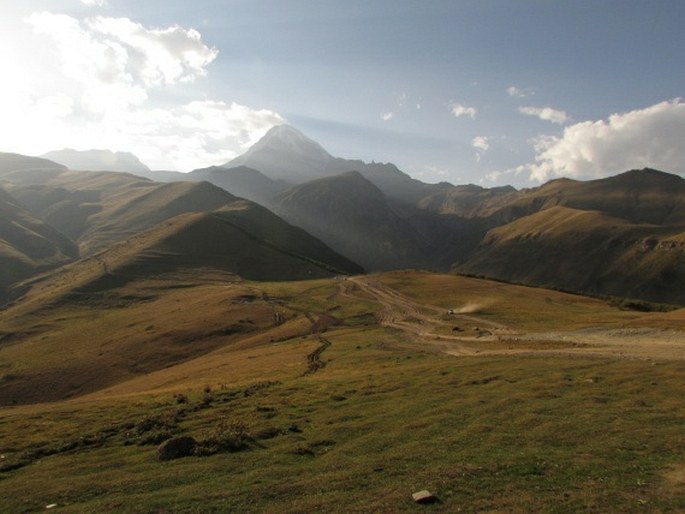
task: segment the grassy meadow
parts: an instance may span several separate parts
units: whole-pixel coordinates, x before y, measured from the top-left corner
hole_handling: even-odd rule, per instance
[[[0,512],[36,512],[56,503],[53,511],[64,512],[673,512],[685,511],[685,396],[682,391],[685,359],[606,356],[579,352],[447,355],[429,339],[380,324],[385,306],[359,283],[343,279],[282,283],[186,283],[184,288],[166,288],[161,283],[133,282],[109,294],[120,302],[112,309],[105,302],[35,299],[33,310],[5,310],[0,329],[11,336],[0,340],[0,490]],[[360,278],[380,283],[415,303],[419,312],[469,307],[464,323],[506,324],[522,340],[536,333],[601,326],[682,329],[683,312],[663,314],[626,312],[594,299],[455,276],[402,272]],[[202,443],[238,441],[240,446],[169,461],[156,460],[157,446],[166,438],[188,434]],[[83,374],[78,390],[59,388],[49,370],[66,350]],[[410,495],[423,488],[435,493],[439,501],[419,507]],[[12,381],[23,381],[37,390],[53,390],[50,402],[36,403],[34,389],[13,387]],[[138,355],[158,355],[155,361],[134,365]]]

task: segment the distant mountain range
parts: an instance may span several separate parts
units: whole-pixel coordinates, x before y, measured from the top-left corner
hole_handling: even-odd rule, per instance
[[[245,278],[259,280],[294,280],[364,272],[363,268],[337,253],[301,229],[290,225],[268,210],[247,200],[241,199],[207,182],[182,182],[160,183],[126,173],[73,171],[37,158],[18,159],[12,154],[0,154],[0,262],[0,302],[9,300],[24,290],[18,283],[35,274],[83,258],[69,267],[74,278],[68,281],[72,286],[95,288],[123,282],[134,276],[151,276],[173,270],[199,268],[229,272]],[[103,265],[94,267],[89,263],[94,258]]]
[[[79,151],[72,149],[64,149],[62,150],[52,151],[42,155],[41,157],[53,161],[57,162],[73,170],[90,171],[116,171],[134,173],[145,173],[151,170],[137,158],[134,154],[127,152],[113,152],[110,150],[93,150]]]
[[[536,188],[517,190],[512,187],[483,188],[475,185],[428,184],[415,180],[391,164],[367,163],[333,157],[320,145],[290,126],[276,126],[243,155],[221,166],[199,169],[187,174],[141,170],[134,173],[90,173],[70,171],[52,161],[9,154],[0,155],[0,185],[17,206],[77,244],[84,258],[145,234],[145,243],[135,243],[145,252],[129,262],[146,262],[147,269],[169,267],[171,262],[211,262],[247,278],[282,279],[330,274],[334,270],[353,273],[369,270],[420,268],[469,274],[507,281],[597,295],[607,295],[685,305],[685,179],[653,169],[633,170],[610,178],[584,182],[560,178]],[[235,244],[264,257],[253,259],[254,266],[242,267],[233,259]],[[283,266],[274,264],[271,272],[265,263],[277,257],[265,249],[277,247]],[[251,233],[261,245],[259,251],[242,238]],[[192,233],[214,240],[215,253]],[[178,233],[172,237],[163,224],[170,223]],[[304,262],[321,264],[316,270],[304,266]],[[285,255],[298,257],[300,265],[288,260]],[[243,225],[235,227],[237,212]]]

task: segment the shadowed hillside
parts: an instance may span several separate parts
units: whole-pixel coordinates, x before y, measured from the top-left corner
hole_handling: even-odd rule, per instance
[[[522,283],[602,295],[612,295],[685,305],[685,181],[677,176],[651,170],[634,170],[611,178],[587,182],[558,179],[533,190],[522,192],[519,197],[491,216],[503,224],[491,230],[465,262],[456,267],[456,271]]]
[[[536,189],[522,191],[495,214],[497,218],[505,222],[558,205],[586,211],[598,211],[635,223],[646,223],[656,225],[677,225],[685,223],[685,181],[679,176],[650,169],[629,171],[609,178],[582,182],[564,178],[551,181]]]
[[[274,200],[274,210],[290,222],[301,227],[320,238],[333,248],[361,264],[369,270],[388,269],[406,267],[422,263],[420,236],[409,223],[392,208],[381,191],[358,172],[349,172],[340,175],[312,181],[284,192]]]
[[[364,272],[360,267],[334,252],[301,229],[289,225],[270,212],[248,201],[241,200],[214,212],[188,213],[167,220],[96,256],[96,260],[101,263],[102,271],[96,279],[83,286],[82,290],[95,291],[119,286],[128,281],[161,275],[181,270],[198,269],[224,271],[249,280],[276,281],[328,277],[338,274],[359,273]]]
[[[217,166],[194,170],[183,177],[187,180],[204,180],[224,189],[236,196],[260,203],[262,205],[269,206],[274,196],[288,188],[288,184],[279,180],[274,180],[254,169],[242,166],[228,168]]]
[[[486,217],[498,210],[504,205],[517,198],[519,194],[517,190],[510,186],[490,188],[484,188],[474,185],[464,185],[454,186],[450,184],[437,184],[438,190],[423,197],[417,202],[417,206],[421,209],[442,214],[452,214],[467,218]]]
[[[234,196],[219,188],[208,183],[177,182],[162,184],[124,173],[64,171],[41,184],[19,182],[9,186],[12,194],[41,218],[50,220],[51,224],[79,243],[82,255],[90,255],[162,221],[186,212],[210,211],[235,200]]]
[[[77,258],[79,254],[77,246],[65,236],[33,216],[19,205],[13,197],[0,188],[0,305],[7,299],[7,288],[13,283],[39,272],[62,265]]]
[[[247,279],[262,281],[308,280],[364,272],[360,267],[334,252],[303,230],[289,225],[269,211],[247,200],[238,200],[217,211],[182,214],[157,225],[103,252],[27,281],[16,288],[24,294],[4,311],[5,328],[0,331],[0,341],[29,340],[27,345],[5,351],[4,355],[18,355],[38,343],[48,353],[28,371],[16,365],[14,378],[5,383],[0,379],[0,403],[21,397],[34,401],[79,394],[207,352],[241,335],[274,323],[274,308],[247,291],[235,301],[220,300],[216,305],[199,294],[190,305],[176,303],[183,290],[209,284],[227,287]],[[133,318],[126,317],[126,332],[108,333],[109,320],[118,319],[117,309],[133,311]],[[95,339],[85,338],[74,344],[75,332],[92,325]],[[62,329],[49,330],[51,317],[72,320],[75,315],[79,322],[57,323]],[[169,316],[169,309],[182,310],[160,326],[153,320]],[[217,310],[232,313],[228,319],[216,315]],[[210,313],[214,313],[211,324],[203,322]],[[134,322],[139,316],[141,327],[133,329]],[[27,324],[14,326],[18,319]]]
[[[30,170],[63,170],[67,168],[63,165],[43,158],[26,156],[20,154],[0,152],[0,178],[4,178],[5,175],[9,175],[19,171]]]

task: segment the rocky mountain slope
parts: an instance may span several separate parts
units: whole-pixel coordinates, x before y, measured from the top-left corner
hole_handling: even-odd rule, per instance
[[[332,176],[351,171],[357,171],[381,190],[390,198],[413,204],[428,191],[432,191],[434,186],[415,180],[392,164],[374,163],[366,163],[360,160],[350,160],[332,156],[318,143],[309,138],[293,127],[286,125],[278,125],[269,130],[263,138],[250,148],[247,152],[223,165],[223,169],[245,166],[258,170],[269,178],[291,185],[299,185],[311,180]]]

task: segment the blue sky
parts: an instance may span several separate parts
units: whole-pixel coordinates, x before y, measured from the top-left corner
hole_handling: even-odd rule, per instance
[[[685,1],[421,0],[226,0],[165,1],[91,0],[28,0],[0,3],[0,56],[9,70],[0,91],[0,108],[7,114],[0,123],[1,150],[37,154],[64,147],[132,151],[153,168],[186,170],[224,162],[245,150],[273,124],[289,122],[339,157],[392,162],[423,181],[528,186],[559,176],[595,178],[646,165],[685,174],[685,105],[679,98],[685,95]]]

